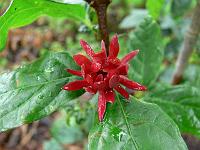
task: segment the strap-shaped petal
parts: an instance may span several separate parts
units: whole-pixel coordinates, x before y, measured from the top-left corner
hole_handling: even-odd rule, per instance
[[[99,52],[94,54],[92,60],[101,64],[102,65],[104,65],[106,61],[107,58],[105,44],[103,40],[102,41],[101,46],[102,44],[102,50]]]
[[[127,75],[128,73],[128,64],[123,64],[125,65],[121,65],[116,69],[115,73],[116,71],[116,74],[123,75]]]
[[[79,90],[86,86],[88,86],[88,85],[87,81],[83,80],[76,80],[78,81],[74,81],[69,83],[65,85],[64,85],[63,89],[66,90],[70,91]]]
[[[98,115],[99,121],[103,121],[104,114],[106,109],[106,100],[104,91],[99,91],[98,104]]]
[[[82,77],[82,75],[81,71],[74,70],[70,69],[67,69],[67,73],[68,72],[71,74]]]
[[[91,75],[89,74],[87,74],[85,78],[85,79],[88,83],[93,84],[93,79]]]
[[[106,67],[105,65],[103,69],[108,72],[111,70],[115,69],[119,66],[120,66],[121,63],[119,59],[117,58],[111,59],[113,58],[108,58],[107,60],[107,64]]]
[[[118,75],[114,75],[110,78],[109,83],[109,87],[112,88],[113,88],[119,84],[119,76]]]
[[[91,72],[91,68],[89,68],[89,65],[83,65],[85,64],[81,65],[81,69],[82,77],[85,78],[87,74],[89,74]]]
[[[129,93],[123,88],[119,85],[114,88],[114,89],[124,97],[124,98],[129,99]]]
[[[84,89],[88,92],[92,94],[96,94],[97,90],[97,89],[91,86],[86,87]]]
[[[101,63],[95,62],[93,62],[91,66],[89,67],[91,67],[91,71],[94,72],[98,72],[101,68],[102,67]]]
[[[119,82],[123,85],[130,89],[142,91],[144,91],[148,89],[144,86],[139,84],[139,83],[129,80],[127,77],[120,75],[120,77]]]
[[[119,52],[119,48],[118,37],[117,35],[114,35],[110,43],[109,50],[109,57],[112,58],[116,58]]]
[[[109,58],[108,61],[109,63],[116,66],[120,65],[121,61],[117,58]]]
[[[94,82],[93,86],[97,89],[100,90],[105,90],[106,86],[104,81],[100,81],[98,82]]]
[[[81,71],[83,78],[85,78],[87,70],[86,72],[86,68],[84,64],[82,65],[81,66]]]
[[[75,55],[74,54],[73,58],[77,65],[81,66],[81,65],[85,64],[86,66],[86,64],[90,65],[91,63],[91,62],[86,56],[79,54]]]
[[[105,43],[102,39],[101,44],[101,49],[105,56],[107,56],[106,51]]]
[[[87,42],[83,40],[80,40],[80,43],[83,49],[85,50],[86,54],[92,58],[93,58],[94,54],[95,54],[93,50]]]
[[[113,90],[109,90],[111,91],[106,91],[105,95],[106,99],[107,102],[114,103],[115,99],[115,94]]]
[[[128,63],[131,59],[132,59],[138,54],[139,50],[134,50],[136,51],[133,51],[127,54],[126,56],[122,58],[121,63],[124,64]]]
[[[93,61],[103,64],[104,64],[106,60],[106,56],[104,52],[98,52],[100,53],[96,53],[93,57]]]

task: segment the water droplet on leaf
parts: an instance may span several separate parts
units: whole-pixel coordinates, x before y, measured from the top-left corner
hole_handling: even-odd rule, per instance
[[[43,99],[44,97],[44,95],[39,95],[38,97],[39,99]]]
[[[123,136],[127,134],[121,129],[117,127],[112,127],[111,130],[111,134],[114,138],[116,141],[120,142],[121,141]]]

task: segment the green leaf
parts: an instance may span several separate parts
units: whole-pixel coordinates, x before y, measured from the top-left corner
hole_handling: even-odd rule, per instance
[[[52,140],[46,141],[44,143],[44,150],[64,150],[64,148],[54,139],[50,139]]]
[[[21,27],[27,25],[31,23],[41,16],[48,15],[54,17],[58,17],[69,18],[84,22],[86,24],[88,24],[88,22],[85,18],[86,14],[86,9],[85,11],[84,5],[76,4],[67,4],[54,2],[50,0],[26,0],[26,2],[23,1],[25,0],[13,0],[10,6],[3,16],[0,17],[0,52],[5,46],[9,29],[11,29]]]
[[[124,18],[120,24],[120,28],[125,29],[129,28],[133,28],[139,25],[144,19],[148,14],[148,12],[144,9],[135,9],[131,11],[131,14]]]
[[[5,73],[0,76],[0,131],[2,131],[19,126],[25,123],[29,123],[39,119],[48,115],[58,109],[62,105],[66,103],[70,100],[75,98],[81,94],[81,91],[75,92],[68,92],[61,89],[65,83],[69,82],[72,78],[67,72],[66,74],[65,68],[74,68],[78,67],[74,64],[72,59],[69,54],[64,52],[58,53],[51,53],[31,64],[27,65],[21,67],[15,71],[9,73]]]
[[[117,99],[117,101],[112,105],[108,105],[105,117],[105,121],[101,123],[97,120],[89,135],[89,150],[124,150],[182,150],[186,150],[187,148],[181,136],[178,128],[171,118],[168,117],[157,105],[138,101],[134,100],[129,103]]]
[[[164,4],[165,1],[163,0],[148,0],[146,4],[146,6],[150,14],[154,19],[158,19],[162,8]]]
[[[64,144],[72,144],[76,142],[81,141],[83,138],[83,134],[80,128],[76,127],[67,126],[65,118],[63,117],[64,118],[60,118],[54,122],[51,128],[51,133],[52,137],[58,141],[59,143]]]
[[[183,85],[179,86],[176,86],[160,90],[151,95],[152,98],[149,98],[148,101],[158,104],[177,124],[179,127],[182,133],[189,133],[194,135],[200,138],[200,89],[187,85]]]
[[[192,56],[190,57],[190,61],[195,61],[190,63],[195,63],[193,64],[188,65],[188,66],[185,70],[184,75],[183,77],[185,81],[196,87],[199,87],[200,90],[200,75],[199,77],[200,71],[200,66],[198,65],[198,61],[200,64],[200,59],[200,55],[198,56]],[[199,58],[192,58],[194,57],[199,57]]]
[[[172,14],[174,17],[178,17],[183,16],[186,11],[190,8],[193,0],[172,0],[171,9]]]
[[[130,33],[129,38],[128,44],[129,48],[130,51],[138,49],[140,50],[139,54],[132,60],[130,64],[131,64],[130,70],[129,77],[136,81],[145,85],[149,87],[150,86],[154,83],[159,73],[159,71],[163,58],[163,43],[160,31],[159,25],[149,17],[148,17],[138,26],[134,32]]]
[[[84,0],[51,0],[53,1],[62,3],[75,4],[84,3]]]

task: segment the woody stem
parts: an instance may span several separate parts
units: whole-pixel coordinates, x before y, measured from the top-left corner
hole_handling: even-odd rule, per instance
[[[94,8],[97,14],[98,20],[99,28],[101,39],[105,42],[106,50],[106,51],[108,55],[109,49],[109,35],[107,25],[107,10],[109,3],[110,5],[110,0],[86,0],[90,5],[91,6]]]

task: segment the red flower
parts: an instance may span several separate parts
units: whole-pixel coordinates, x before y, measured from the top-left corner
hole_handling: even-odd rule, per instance
[[[109,52],[108,57],[106,54],[106,50],[104,42],[102,40],[101,47],[101,52],[95,53],[89,45],[85,41],[81,40],[80,43],[82,47],[90,58],[89,60],[85,55],[78,54],[73,57],[75,62],[81,67],[81,71],[74,70],[70,69],[67,69],[68,72],[74,75],[78,76],[83,77],[83,80],[79,80],[71,82],[65,85],[63,89],[69,91],[78,90],[84,88],[88,92],[94,94],[99,92],[98,105],[98,112],[99,120],[102,121],[106,108],[106,102],[114,103],[115,99],[115,95],[114,90],[121,94],[121,95],[127,99],[129,99],[129,93],[121,86],[124,86],[130,89],[142,91],[146,90],[146,87],[141,85],[138,83],[130,80],[126,77],[128,73],[128,67],[129,67],[128,63],[132,58],[138,54],[139,50],[132,51],[120,60],[117,57],[119,51],[119,47],[118,38],[116,34],[112,39],[110,43]]]

